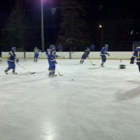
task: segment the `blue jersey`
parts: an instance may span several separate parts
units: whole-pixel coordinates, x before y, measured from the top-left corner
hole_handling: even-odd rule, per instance
[[[94,45],[91,45],[90,48],[92,51],[96,48],[95,47]]]
[[[137,57],[137,62],[140,62],[140,47],[137,47],[133,54],[133,57]]]
[[[62,50],[62,45],[59,45],[58,48],[59,51]]]
[[[107,54],[107,48],[103,47],[101,50],[101,51],[100,55],[104,55]]]
[[[38,53],[42,51],[37,48],[35,48],[34,51],[35,54],[40,54]]]
[[[90,54],[90,50],[85,50],[84,54],[82,55],[87,56]]]
[[[52,61],[55,60],[56,56],[56,51],[51,49],[47,49],[46,54],[48,58],[48,60]]]
[[[13,62],[15,62],[16,56],[14,52],[10,51],[8,57],[8,61]]]

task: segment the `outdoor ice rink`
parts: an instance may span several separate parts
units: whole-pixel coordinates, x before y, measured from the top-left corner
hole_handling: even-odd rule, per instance
[[[95,66],[91,65],[90,61],[86,60],[83,64],[79,64],[79,60],[63,59],[57,60],[60,70],[63,75],[52,78],[48,78],[48,64],[46,59],[41,59],[35,64],[32,59],[28,60],[20,60],[19,64],[26,68],[26,70],[17,65],[16,67],[18,75],[12,75],[11,70],[8,75],[5,75],[4,71],[7,67],[6,59],[0,62],[0,140],[140,140],[140,75],[136,64],[132,65],[129,64],[129,60],[122,60],[121,64],[125,64],[126,69],[119,69],[120,61],[118,60],[108,60],[105,64],[105,68],[101,68],[100,65],[101,60],[92,60]],[[34,75],[27,72],[36,72]]]

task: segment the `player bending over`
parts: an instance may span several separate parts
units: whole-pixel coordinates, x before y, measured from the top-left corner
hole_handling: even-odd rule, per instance
[[[139,73],[140,71],[140,47],[137,47],[133,54],[133,55],[130,60],[130,64],[134,64],[135,57],[136,59],[137,57],[137,62]]]
[[[8,72],[11,68],[12,70],[13,75],[14,74],[18,74],[15,72],[16,65],[15,64],[15,60],[18,64],[19,61],[20,60],[16,58],[16,53],[15,55],[16,47],[12,47],[10,52],[9,53],[7,62],[8,64],[8,68],[4,71],[7,75],[8,73]]]
[[[56,59],[58,56],[56,54],[56,49],[55,51],[56,48],[54,44],[51,44],[49,47],[49,49],[47,49],[46,54],[48,59],[49,69],[48,67],[49,73],[48,77],[49,76],[50,77],[58,76],[55,74],[56,63],[57,65]]]
[[[39,53],[40,51],[41,53],[41,50],[36,47],[34,49],[34,62],[37,62],[38,61]],[[44,52],[42,52],[42,53],[43,53]]]
[[[87,47],[87,48],[83,54],[80,61],[80,63],[81,65],[88,56],[89,56],[90,52],[90,48]]]
[[[102,60],[101,65],[101,67],[104,67],[104,63],[106,62],[106,55],[110,56],[108,52],[107,53],[108,48],[108,44],[104,44],[106,45],[103,47],[102,47],[100,55]]]

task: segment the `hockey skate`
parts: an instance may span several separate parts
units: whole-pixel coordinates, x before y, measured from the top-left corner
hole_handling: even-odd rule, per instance
[[[13,75],[17,75],[16,71],[15,73],[14,71]]]
[[[58,75],[54,74],[53,73],[53,77],[56,77]]]
[[[105,67],[103,62],[101,65],[101,67]]]
[[[8,70],[6,70],[4,71],[7,76],[8,74]]]
[[[54,73],[56,72],[52,72],[53,77],[54,77],[58,76]]]
[[[103,65],[101,65],[101,67],[106,67]]]
[[[83,64],[84,60],[82,60],[81,59],[80,64]]]
[[[14,69],[12,73],[14,74],[12,75],[17,75],[17,73],[15,71]]]
[[[49,77],[53,77],[53,74],[51,73],[48,74]]]
[[[49,73],[48,76],[51,77],[56,77],[57,75],[53,73]]]

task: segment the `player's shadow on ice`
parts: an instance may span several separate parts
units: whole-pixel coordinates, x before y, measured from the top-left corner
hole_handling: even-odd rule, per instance
[[[121,69],[118,67],[105,67],[106,69],[113,70],[121,70],[122,71],[126,69]]]
[[[136,98],[140,96],[140,86],[139,86],[135,88],[133,88],[133,89],[126,92],[125,93],[120,91],[119,93],[116,93],[116,99],[120,101],[129,100]]]
[[[126,82],[129,82],[133,84],[139,85],[140,87],[140,81],[129,80]]]
[[[84,63],[86,64],[82,64],[78,63],[79,64],[73,64],[76,65],[84,65],[84,66],[88,64]],[[90,65],[91,65],[91,64],[90,63]]]
[[[73,64],[76,65],[85,65],[83,66],[87,65],[91,65],[92,67],[92,64],[90,63],[86,63],[86,62],[82,64],[81,63]],[[95,63],[94,65],[96,65]]]
[[[77,64],[73,64],[76,65],[83,65],[79,63]]]
[[[103,67],[92,67],[94,68],[89,68],[89,70],[97,69],[101,69]]]
[[[119,71],[118,70],[122,71],[117,67],[100,67],[102,66],[98,67],[94,67],[93,65],[93,68],[88,68],[91,69],[97,69],[110,70],[114,70],[117,71],[115,70]]]

